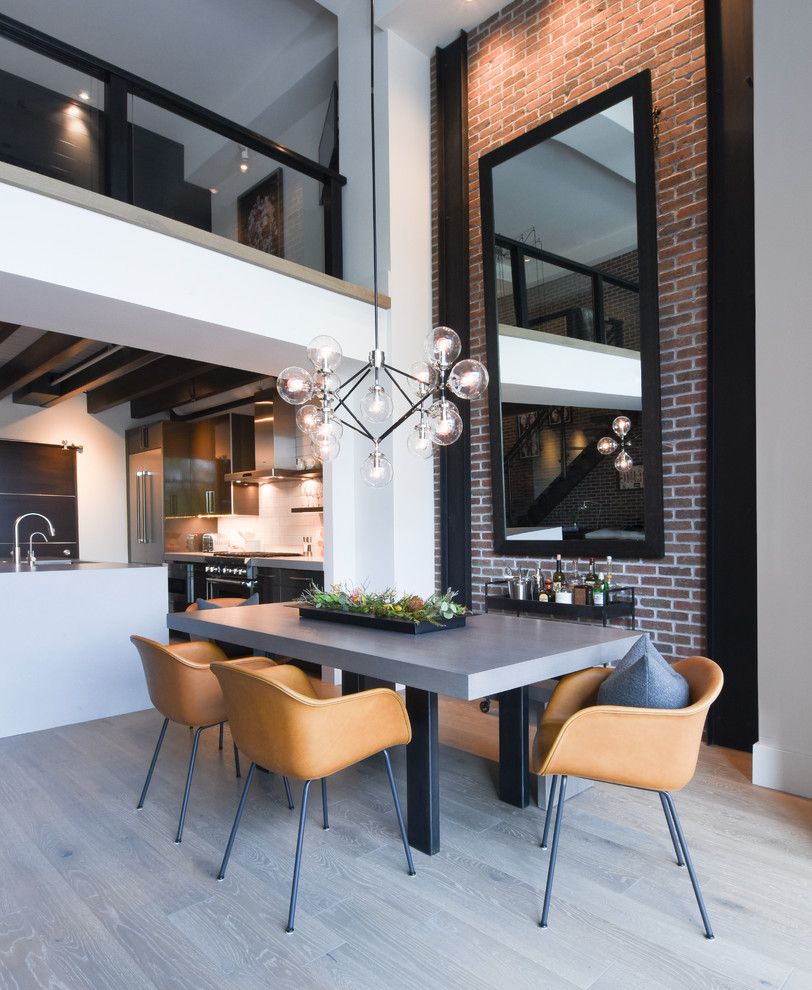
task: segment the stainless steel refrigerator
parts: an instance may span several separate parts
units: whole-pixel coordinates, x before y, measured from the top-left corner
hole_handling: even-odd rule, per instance
[[[164,556],[164,515],[163,454],[159,448],[128,455],[129,560],[134,563],[162,564]]]

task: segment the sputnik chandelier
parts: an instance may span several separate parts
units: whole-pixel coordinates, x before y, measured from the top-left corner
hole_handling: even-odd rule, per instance
[[[603,436],[597,443],[597,450],[603,455],[609,456],[619,451],[614,461],[615,468],[622,474],[630,470],[634,463],[627,449],[630,443],[628,436],[631,429],[631,422],[628,416],[620,415],[612,421],[612,429],[618,439],[610,436]]]
[[[336,373],[343,356],[339,342],[327,335],[316,336],[306,348],[313,371],[297,366],[285,368],[277,378],[277,392],[284,401],[300,407],[295,415],[298,428],[309,437],[313,455],[324,464],[337,458],[345,426],[370,440],[372,449],[360,468],[363,481],[375,489],[387,486],[393,478],[393,465],[381,449],[381,443],[412,416],[416,417],[407,441],[408,449],[419,458],[428,459],[436,447],[452,445],[462,434],[464,423],[448,392],[468,401],[483,396],[488,386],[488,371],[482,363],[473,359],[457,360],[462,346],[458,334],[447,326],[437,326],[426,335],[423,360],[412,365],[408,373],[387,363],[379,341],[379,294],[378,285],[374,78],[374,0],[370,1],[370,94],[371,126],[374,346],[365,365],[343,383]],[[394,402],[386,386],[393,386],[409,406],[391,426],[374,433],[393,418]],[[347,401],[365,381],[367,385],[356,414]]]

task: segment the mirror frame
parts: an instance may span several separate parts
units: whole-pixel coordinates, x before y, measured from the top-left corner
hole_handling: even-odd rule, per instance
[[[647,69],[612,87],[479,158],[483,276],[486,329],[487,363],[491,380],[489,391],[489,418],[492,483],[493,539],[495,553],[509,557],[541,556],[602,557],[610,555],[619,559],[647,559],[664,557],[664,526],[662,473],[659,321],[655,176],[652,119],[651,74]],[[492,171],[496,166],[629,97],[633,99],[641,343],[641,384],[643,420],[644,512],[645,540],[507,540],[498,313],[496,295],[493,186]]]

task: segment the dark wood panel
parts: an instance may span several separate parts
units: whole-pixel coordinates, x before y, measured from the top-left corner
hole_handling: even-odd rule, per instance
[[[76,452],[64,450],[58,445],[7,440],[0,440],[0,493],[76,496]]]
[[[752,3],[748,0],[710,0],[706,5],[709,148],[709,334],[708,591],[707,600],[708,652],[725,670],[725,689],[711,710],[708,725],[709,742],[748,751],[758,737],[757,662],[757,580],[756,484],[755,315]]]
[[[462,31],[457,40],[436,52],[436,78],[438,117],[438,235],[439,313],[440,323],[453,327],[460,337],[463,355],[467,355],[470,347],[469,209],[468,196],[467,35]],[[463,435],[454,445],[440,449],[440,519],[441,541],[440,553],[441,587],[457,589],[461,602],[471,603],[471,502],[470,483],[471,459],[469,402],[460,402],[459,409],[463,424]]]
[[[43,513],[52,523],[56,532],[53,539],[48,532],[47,524],[39,517],[26,518],[20,524],[20,544],[27,550],[30,534],[38,530],[47,534],[50,546],[38,548],[37,555],[43,557],[60,557],[64,548],[71,549],[71,557],[78,557],[77,501],[75,497],[56,495],[50,496],[23,494],[0,495],[0,552],[5,558],[12,555],[14,536],[14,522],[17,517],[29,512]]]

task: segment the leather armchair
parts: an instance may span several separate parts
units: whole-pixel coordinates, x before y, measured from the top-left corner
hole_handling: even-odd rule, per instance
[[[601,682],[613,672],[606,668],[591,668],[568,675],[559,682],[541,719],[534,744],[533,771],[539,775],[552,775],[553,779],[541,847],[546,848],[557,784],[560,786],[541,925],[546,928],[568,775],[659,792],[678,864],[687,866],[708,938],[714,937],[671,792],[683,788],[694,776],[706,715],[723,686],[723,670],[709,658],[691,657],[674,664],[674,668],[688,680],[691,703],[684,709],[651,709],[597,705],[597,695]]]
[[[211,667],[222,688],[235,745],[252,760],[218,877],[223,880],[255,767],[259,765],[280,774],[304,780],[296,855],[287,930],[293,932],[309,788],[314,779],[321,779],[324,829],[328,829],[326,778],[374,754],[383,753],[388,777],[410,875],[415,873],[388,751],[390,746],[409,744],[411,737],[411,727],[404,703],[396,692],[383,688],[327,699],[319,698],[305,673],[293,665],[282,665],[260,670],[250,670],[227,663],[215,662]]]
[[[141,636],[130,636],[140,656],[151,701],[164,720],[137,807],[142,809],[169,721],[195,728],[192,749],[176,838],[177,843],[181,842],[193,773],[198,749],[200,734],[204,729],[220,725],[220,750],[223,746],[223,726],[228,717],[220,685],[211,670],[212,661],[234,664],[249,670],[260,670],[273,666],[273,662],[263,657],[251,657],[229,660],[221,648],[211,642],[203,641],[165,645]],[[234,749],[236,775],[240,778],[239,755],[236,743]]]

